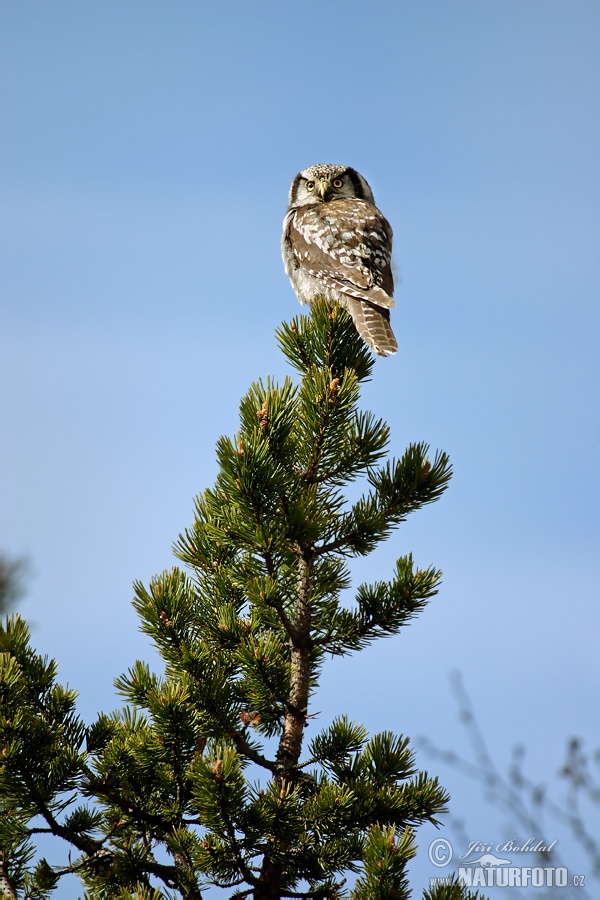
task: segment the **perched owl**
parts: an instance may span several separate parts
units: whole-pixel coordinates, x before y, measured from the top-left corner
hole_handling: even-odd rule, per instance
[[[322,164],[309,167],[296,176],[290,188],[289,205],[284,221],[282,248],[285,270],[301,303],[311,304],[319,295],[348,309],[360,336],[380,357],[397,352],[397,342],[390,326],[390,307],[395,306],[393,299],[393,278],[391,268],[392,228],[375,205],[372,191],[364,178],[352,168],[333,164]]]

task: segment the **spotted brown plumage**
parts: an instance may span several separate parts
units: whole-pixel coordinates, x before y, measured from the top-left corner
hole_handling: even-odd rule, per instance
[[[390,325],[390,307],[394,306],[391,264],[392,228],[375,204],[370,187],[361,175],[349,167],[324,164],[307,168],[296,176],[290,189],[290,201],[284,222],[282,249],[285,269],[300,302],[310,304],[320,296],[349,310],[359,334],[378,355],[385,356],[397,351],[397,343]]]

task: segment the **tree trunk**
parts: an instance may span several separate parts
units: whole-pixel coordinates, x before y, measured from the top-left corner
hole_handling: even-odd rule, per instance
[[[313,548],[300,547],[298,557],[298,569],[296,615],[290,640],[291,670],[291,683],[283,731],[278,748],[275,775],[275,782],[282,791],[294,781],[300,757],[307,714],[310,682],[311,575]],[[281,900],[281,878],[283,866],[270,860],[267,852],[264,858],[259,882],[254,891],[254,900]]]

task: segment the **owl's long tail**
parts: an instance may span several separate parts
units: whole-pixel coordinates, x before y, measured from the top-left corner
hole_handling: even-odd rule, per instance
[[[396,352],[399,347],[390,325],[390,315],[389,310],[371,304],[367,301],[362,300],[346,295],[346,307],[351,315],[358,333],[372,350],[377,354],[384,357]]]

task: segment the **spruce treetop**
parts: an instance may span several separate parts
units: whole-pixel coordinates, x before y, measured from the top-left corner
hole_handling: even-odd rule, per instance
[[[134,603],[142,624],[165,662],[160,675],[138,660],[115,684],[126,706],[86,727],[75,714],[75,693],[56,684],[56,666],[33,652],[24,622],[11,618],[0,634],[0,896],[48,898],[64,873],[77,872],[88,898],[200,898],[206,886],[221,886],[226,896],[258,900],[410,897],[407,864],[416,852],[414,832],[423,822],[437,823],[450,798],[435,778],[417,769],[408,738],[386,731],[372,736],[341,713],[325,727],[312,720],[310,741],[305,733],[323,665],[330,655],[346,656],[408,625],[437,591],[440,572],[414,565],[411,555],[401,556],[388,579],[360,585],[349,602],[349,558],[368,555],[412,512],[440,497],[452,474],[447,456],[414,443],[399,457],[385,460],[390,437],[386,424],[358,407],[361,384],[372,376],[374,361],[344,310],[316,302],[309,316],[296,318],[277,332],[281,348],[300,378],[254,383],[241,401],[239,432],[217,442],[218,473],[214,486],[197,497],[194,521],[175,543],[179,566],[135,587]],[[35,835],[42,832],[58,835],[73,848],[61,867],[43,858],[34,865]],[[477,898],[454,882],[426,893],[426,900]],[[363,478],[365,493],[351,501],[345,488]]]

